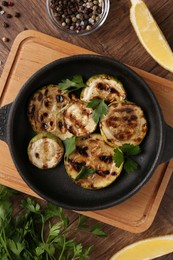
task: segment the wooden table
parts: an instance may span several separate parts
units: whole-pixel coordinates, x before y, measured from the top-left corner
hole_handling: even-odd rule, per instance
[[[111,1],[111,9],[107,20],[103,27],[91,35],[82,37],[76,37],[67,35],[58,30],[51,24],[47,15],[44,0],[37,1],[31,0],[27,1],[23,0],[19,1],[16,0],[13,7],[6,8],[6,13],[14,14],[16,10],[22,15],[18,18],[14,17],[10,18],[6,18],[6,14],[0,15],[0,22],[1,26],[0,35],[0,40],[4,37],[10,38],[8,42],[0,41],[0,74],[2,74],[7,58],[14,40],[19,33],[27,29],[36,30],[50,35],[62,40],[103,55],[111,56],[126,64],[146,71],[166,79],[173,81],[173,75],[158,65],[146,52],[139,42],[129,21],[129,15],[130,1],[123,0]],[[115,227],[107,224],[102,224],[104,229],[109,235],[105,238],[96,238],[92,236],[84,234],[80,234],[79,239],[86,245],[94,244],[94,246],[89,259],[108,259],[114,253],[123,247],[131,243],[147,237],[170,234],[173,233],[173,206],[172,202],[173,198],[173,177],[171,177],[165,193],[153,223],[147,231],[135,234]],[[154,1],[144,0],[150,9],[165,35],[171,47],[173,48],[173,39],[172,35],[173,21],[173,6],[171,0],[165,0],[161,1],[153,0]],[[75,220],[76,213],[66,210],[67,214],[73,215]],[[161,258],[171,260],[173,256],[169,255]],[[4,22],[9,24],[8,28],[3,27]],[[98,221],[91,219],[92,224]],[[1,6],[2,1],[0,1]]]

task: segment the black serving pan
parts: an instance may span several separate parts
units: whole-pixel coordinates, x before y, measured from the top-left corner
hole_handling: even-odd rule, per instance
[[[107,208],[120,203],[126,200],[134,194],[148,181],[156,167],[161,163],[169,160],[173,155],[173,149],[171,143],[173,143],[173,129],[165,123],[158,103],[150,88],[142,78],[129,68],[121,63],[111,58],[95,55],[78,55],[57,60],[47,65],[34,74],[24,85],[13,102],[0,109],[0,138],[8,144],[12,158],[19,173],[23,179],[33,191],[46,200],[64,208],[75,210],[97,210]],[[27,106],[30,96],[37,90],[43,86],[49,84],[55,84],[59,82],[63,79],[70,78],[77,74],[81,74],[86,81],[91,75],[102,73],[113,75],[118,78],[123,84],[127,92],[127,99],[134,102],[143,108],[148,122],[148,132],[144,140],[141,145],[142,153],[136,157],[141,168],[129,174],[123,171],[116,181],[110,186],[100,190],[87,190],[75,184],[66,174],[63,162],[54,169],[44,170],[38,169],[29,162],[27,154],[27,147],[30,140],[35,134],[30,125],[27,118]]]

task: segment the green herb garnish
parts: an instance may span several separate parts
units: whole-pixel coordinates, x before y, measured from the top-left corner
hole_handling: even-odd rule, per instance
[[[85,82],[84,84],[83,79],[81,75],[74,75],[72,79],[70,80],[71,79],[67,79],[61,80],[63,81],[59,83],[58,86],[59,89],[65,91],[69,93],[70,92],[78,90],[85,87]]]
[[[82,167],[82,168],[79,173],[77,177],[76,176],[75,181],[79,180],[80,179],[84,179],[88,177],[94,173],[95,173],[95,170],[91,168],[87,167]]]
[[[108,106],[107,105],[104,101],[103,99],[91,99],[87,105],[87,107],[92,108],[93,110],[93,117],[96,124],[97,124],[102,117],[102,116],[107,114],[108,110]]]
[[[125,153],[128,157],[128,155],[132,156],[133,155],[138,155],[141,151],[140,146],[139,145],[127,144],[123,144],[122,148],[121,148],[123,153]]]
[[[120,148],[116,148],[114,151],[114,156],[113,157],[116,167],[118,167],[119,168],[122,164],[124,161],[124,155],[121,149]]]
[[[15,196],[11,201],[12,189],[0,186],[0,259],[8,260],[19,259],[52,260],[59,259],[57,260],[70,259],[88,259],[89,254],[92,246],[84,247],[81,243],[76,241],[76,235],[80,231],[86,232],[101,237],[105,237],[106,233],[97,225],[89,225],[88,222],[89,218],[82,216],[76,213],[78,217],[76,222],[72,224],[71,219],[64,213],[63,209],[47,202],[46,204],[39,203],[39,200],[28,197],[22,200],[19,192],[15,192]],[[14,214],[14,210],[16,206],[15,202],[13,206],[12,201],[17,201],[21,204],[19,213]],[[69,234],[73,234],[73,238],[69,238]]]
[[[72,136],[71,138],[68,138],[63,141],[63,142],[65,146],[65,158],[68,160],[70,154],[74,151],[75,151],[76,147],[76,136]]]
[[[124,168],[127,173],[133,172],[135,170],[140,166],[137,164],[137,162],[130,158],[127,158],[124,164]]]
[[[123,167],[126,172],[129,173],[135,170],[139,167],[138,163],[133,159],[132,160],[131,156],[138,155],[141,151],[139,145],[128,144],[124,144],[121,148],[122,149],[118,148],[114,149],[114,160],[115,164],[118,168],[120,167],[122,163],[124,163]]]

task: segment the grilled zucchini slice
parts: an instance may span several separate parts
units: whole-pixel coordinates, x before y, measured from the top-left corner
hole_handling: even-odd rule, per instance
[[[114,102],[109,105],[108,113],[104,116],[102,118],[100,122],[100,131],[106,142],[112,146],[116,147],[120,147],[124,144],[127,143],[131,144],[136,145],[140,144],[144,138],[147,132],[147,121],[145,117],[142,109],[134,103],[125,101],[127,102]]]
[[[76,136],[84,136],[89,134],[95,131],[97,125],[94,120],[93,117],[93,111],[92,109],[87,107],[87,103],[80,100],[75,100],[77,101],[73,101],[65,110],[64,113],[64,119],[66,127],[70,133],[71,133]]]
[[[37,167],[41,169],[46,169],[53,168],[58,165],[62,158],[64,153],[64,148],[62,143],[60,139],[56,136],[52,134],[48,133],[41,133],[32,138],[28,146],[28,156],[31,163]]]
[[[85,137],[78,137],[76,140],[76,148],[74,152],[72,152],[68,158],[64,160],[64,164],[67,172],[69,176],[73,179],[75,183],[87,189],[101,189],[109,185],[117,179],[120,174],[122,170],[123,164],[118,168],[115,164],[113,158],[114,153],[114,149],[106,143],[104,141],[103,137],[99,134],[92,134]],[[88,176],[84,178],[78,178],[81,171],[83,167],[94,169],[94,172]]]
[[[71,100],[67,94],[59,89],[57,85],[52,85],[52,84],[42,88],[33,94],[33,95],[29,101],[27,115],[28,113],[28,118],[34,131],[37,133],[43,132],[43,131],[52,133],[56,135],[61,139],[63,140],[67,138],[69,138],[73,135],[66,129],[64,122],[63,113],[65,108],[71,101]]]
[[[107,102],[110,103],[114,101],[124,100],[126,97],[126,93],[122,84],[119,80],[112,76],[104,74],[97,74],[99,75],[95,75],[89,78],[86,83],[87,87],[83,89],[83,90],[81,93],[81,100],[83,100],[87,102],[92,99],[94,98],[98,98],[103,99]]]

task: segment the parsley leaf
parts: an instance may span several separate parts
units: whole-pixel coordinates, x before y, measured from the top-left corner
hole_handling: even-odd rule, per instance
[[[22,206],[29,211],[34,213],[36,214],[40,214],[40,205],[33,200],[30,199],[32,198],[27,198],[27,199],[22,201]]]
[[[56,205],[49,203],[48,202],[47,206],[44,211],[44,221],[45,223],[48,219],[53,218],[60,218],[61,220],[61,224],[65,229],[69,224],[69,220],[65,215],[63,212],[62,208],[56,206]]]
[[[58,84],[58,88],[61,90],[63,90],[69,93],[70,92],[75,91],[77,90],[85,87],[85,82],[84,84],[83,79],[81,75],[74,75],[72,79],[70,80],[71,79],[67,79],[61,80],[63,81]]]
[[[127,144],[123,144],[122,149],[123,153],[125,153],[127,155],[138,155],[141,151],[140,147],[138,146],[140,145]]]
[[[25,246],[24,241],[20,242],[12,240],[13,239],[8,239],[8,245],[10,249],[15,255],[19,257],[23,249],[25,249]]]
[[[124,168],[127,173],[129,173],[137,169],[139,165],[132,159],[131,158],[127,158],[124,164]]]
[[[88,102],[87,107],[94,109],[93,110],[93,117],[96,124],[97,124],[102,117],[102,116],[107,114],[108,110],[108,106],[107,105],[104,101],[103,99],[92,99]]]
[[[116,166],[117,167],[119,168],[124,161],[124,155],[121,149],[117,148],[115,149],[114,150],[114,154],[113,158]]]
[[[76,176],[75,180],[84,179],[93,174],[94,172],[95,174],[95,170],[91,168],[87,167],[82,167],[82,168],[79,173],[77,177]]]
[[[61,223],[57,223],[53,224],[50,228],[48,236],[48,239],[52,240],[50,239],[55,238],[60,234],[61,230]]]
[[[80,229],[84,229],[89,227],[87,223],[88,219],[88,217],[84,216],[79,214],[78,217],[79,217],[78,220],[78,228]]]
[[[76,136],[72,136],[71,138],[68,138],[63,141],[63,142],[65,146],[65,157],[67,161],[69,157],[69,156],[76,148]]]
[[[116,166],[119,168],[124,161],[124,166],[123,164],[124,170],[128,173],[129,173],[135,170],[139,167],[138,163],[133,159],[130,157],[133,156],[138,155],[141,151],[139,145],[127,144],[123,144],[121,148],[117,148],[114,150],[114,154],[113,158]]]
[[[99,225],[98,223],[94,225],[91,230],[91,233],[99,237],[105,237],[108,235],[101,229],[100,224]]]

